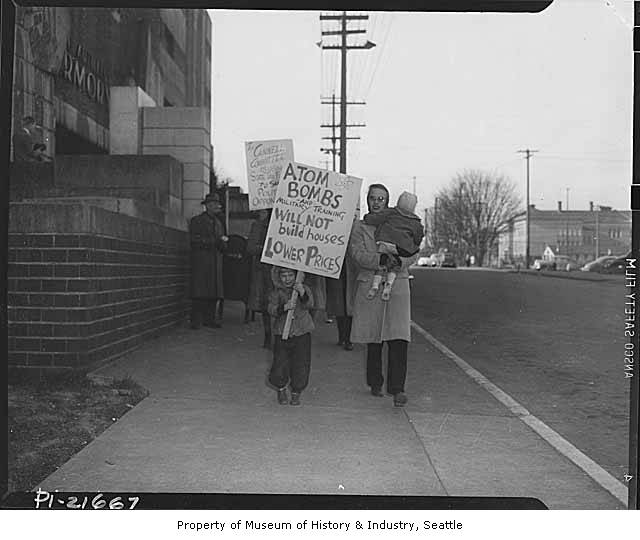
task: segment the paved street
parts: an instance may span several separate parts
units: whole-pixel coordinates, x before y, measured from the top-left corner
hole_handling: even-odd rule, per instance
[[[624,289],[621,275],[605,281],[594,282],[529,274],[477,270],[415,268],[413,272],[413,320],[615,477],[621,480],[627,469],[628,445],[629,379],[625,379],[623,371],[624,331]]]

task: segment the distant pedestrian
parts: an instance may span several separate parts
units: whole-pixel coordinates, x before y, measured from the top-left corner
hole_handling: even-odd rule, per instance
[[[14,161],[36,161],[33,151],[36,125],[35,119],[31,116],[25,116],[22,120],[22,127],[13,135],[13,143]]]
[[[465,257],[465,263],[466,267],[470,267],[471,263],[471,258],[469,254],[468,253]]]
[[[397,273],[402,269],[402,262],[400,257],[410,257],[418,253],[424,235],[424,231],[419,217],[414,213],[418,198],[413,193],[403,192],[398,199],[396,207],[384,209],[378,212],[370,212],[364,216],[363,221],[368,225],[376,226],[375,238],[380,258],[380,265],[374,274],[367,298],[372,299],[376,296],[384,277],[384,285],[381,299],[387,302],[390,298],[391,292]]]
[[[192,329],[198,329],[202,325],[214,328],[220,328],[221,324],[216,321],[216,305],[224,298],[222,256],[228,240],[223,223],[219,218],[222,208],[218,194],[210,192],[202,202],[206,209],[204,212],[192,218],[189,225],[191,248],[191,325]]]
[[[348,249],[351,257],[357,266],[357,286],[353,300],[353,324],[351,332],[351,340],[355,343],[367,343],[366,380],[372,395],[381,397],[384,380],[382,373],[382,354],[383,344],[387,343],[388,353],[386,388],[389,394],[393,395],[394,406],[401,407],[406,404],[405,384],[407,368],[408,345],[411,339],[410,317],[411,307],[408,269],[417,257],[401,258],[402,265],[396,277],[393,294],[388,301],[384,301],[378,296],[368,300],[367,294],[375,272],[380,265],[380,255],[377,249],[375,237],[375,227],[368,225],[363,221],[357,221],[352,231]],[[389,193],[383,184],[374,184],[369,187],[367,198],[368,212],[377,213],[388,207]]]
[[[271,209],[261,209],[258,219],[253,222],[250,229],[247,246],[247,254],[252,257],[251,266],[252,270],[248,304],[249,311],[261,313],[264,332],[263,348],[272,348],[272,336],[271,319],[268,308],[269,295],[273,288],[271,273],[272,265],[260,261],[267,233],[271,213]]]
[[[315,327],[309,311],[314,308],[314,300],[312,292],[308,285],[296,282],[296,272],[290,269],[274,266],[272,272],[274,288],[270,295],[268,311],[274,319],[273,324],[274,342],[273,361],[269,376],[269,381],[277,390],[277,399],[280,404],[300,405],[300,395],[308,385],[311,360],[311,333]],[[287,340],[283,340],[282,336],[288,312],[293,310],[293,318]],[[298,298],[294,303],[291,298],[294,290],[298,291]],[[287,393],[287,385],[291,392],[290,402]]]

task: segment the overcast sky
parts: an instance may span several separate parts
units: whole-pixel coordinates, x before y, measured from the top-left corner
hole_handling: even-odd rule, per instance
[[[432,206],[434,195],[456,172],[469,168],[495,171],[514,180],[524,201],[526,168],[521,149],[539,150],[531,160],[531,203],[542,209],[555,209],[559,199],[565,206],[568,192],[570,209],[588,209],[589,201],[628,210],[631,178],[632,88],[632,2],[625,0],[557,0],[541,14],[369,13],[369,21],[349,23],[349,29],[367,29],[367,34],[350,36],[352,45],[371,40],[377,45],[373,50],[348,52],[348,99],[367,102],[365,106],[349,106],[348,123],[367,123],[365,128],[352,128],[348,134],[362,139],[348,142],[348,173],[364,178],[364,186],[379,180],[390,188],[393,202],[403,190],[411,191],[415,175],[420,209]],[[296,161],[322,167],[332,157],[321,153],[320,148],[329,146],[330,129],[320,129],[320,123],[331,123],[331,106],[321,105],[321,96],[339,95],[339,51],[321,50],[317,45],[322,30],[338,29],[338,25],[319,21],[319,12],[272,12],[212,10],[213,30],[213,141],[216,166],[246,191],[244,140],[292,138]],[[324,44],[336,43],[335,38],[324,38]]]

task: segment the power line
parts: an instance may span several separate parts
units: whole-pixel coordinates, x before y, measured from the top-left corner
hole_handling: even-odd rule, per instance
[[[373,78],[382,54],[384,50],[384,37],[381,41],[381,46],[378,52],[374,53],[375,58],[372,60],[373,64],[369,73],[368,80],[367,89],[365,93],[360,95],[364,96],[368,95],[369,89],[371,86]]]
[[[367,89],[364,95],[365,99],[368,96],[375,78],[378,68],[387,50],[386,44],[390,33],[390,30],[394,20],[394,15],[391,13],[389,21],[386,27],[386,32],[383,38],[381,43],[380,52],[376,63]]]
[[[627,159],[612,159],[593,157],[576,157],[558,156],[550,155],[544,154],[546,155],[540,157],[544,159],[551,159],[567,161],[587,161],[606,162],[631,163],[631,156]]]
[[[354,88],[354,94],[358,96],[362,96],[362,91],[363,83],[367,78],[370,69],[371,63],[376,55],[374,54],[364,56],[359,75]],[[379,14],[375,13],[370,14],[371,20],[371,28],[369,34],[371,39],[375,39],[376,33],[376,27],[379,20]]]
[[[363,56],[359,55],[355,57],[354,68],[352,71],[354,75],[351,79],[350,86],[353,90],[352,94],[359,95],[359,89],[364,73],[365,66],[367,61],[371,55]],[[363,22],[358,24],[359,27],[365,28],[365,23]]]

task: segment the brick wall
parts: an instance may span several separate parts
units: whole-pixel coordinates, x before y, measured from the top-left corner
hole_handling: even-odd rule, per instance
[[[189,259],[187,233],[85,204],[49,204],[45,202],[12,203],[10,211],[8,302],[9,328],[9,366],[34,369],[88,369],[124,353],[149,338],[184,320],[188,309]]]

